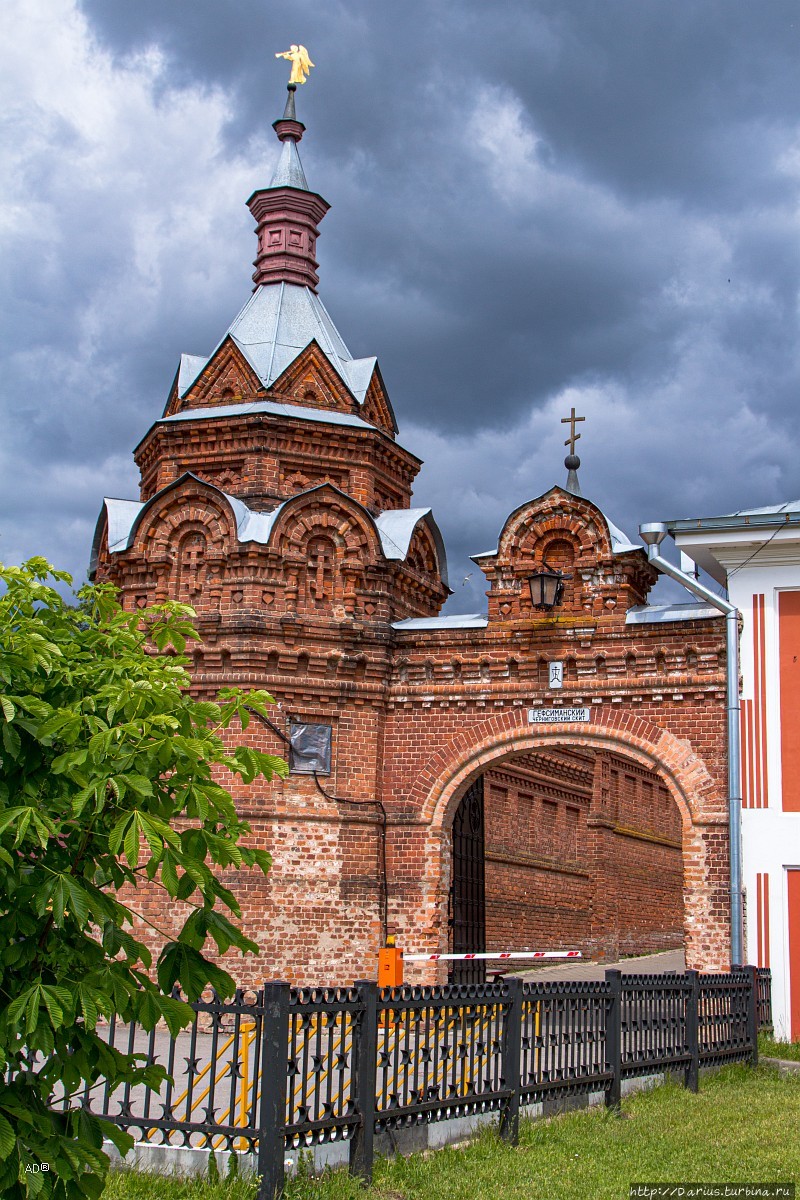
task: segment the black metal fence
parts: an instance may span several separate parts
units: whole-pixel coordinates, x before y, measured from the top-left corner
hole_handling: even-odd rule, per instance
[[[682,1072],[686,1086],[697,1090],[700,1068],[732,1062],[757,1062],[757,1029],[771,1023],[770,971],[748,967],[721,974],[626,975],[611,969],[600,982],[498,980],[492,983],[382,989],[367,980],[346,988],[293,988],[282,982],[269,982],[255,994],[238,991],[230,1003],[215,999],[195,1004],[196,1022],[174,1039],[167,1033],[111,1024],[107,1036],[122,1051],[144,1053],[149,1061],[163,1062],[172,1078],[160,1094],[128,1085],[84,1096],[84,1105],[129,1129],[142,1142],[256,1153],[261,1200],[272,1200],[283,1189],[285,1152],[332,1141],[348,1142],[350,1171],[369,1180],[376,1133],[479,1113],[498,1113],[501,1136],[517,1140],[520,1107],[571,1095],[603,1092],[608,1106],[618,1106],[623,1079],[669,1070]]]

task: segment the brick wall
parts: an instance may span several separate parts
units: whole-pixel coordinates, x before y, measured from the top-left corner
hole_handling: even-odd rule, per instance
[[[308,776],[235,789],[236,804],[275,859],[269,879],[231,877],[247,931],[260,942],[259,958],[231,968],[243,982],[281,975],[294,981],[347,980],[373,973],[382,929],[384,834],[378,800],[385,808],[389,925],[409,950],[446,950],[451,821],[460,796],[475,777],[487,771],[487,936],[508,945],[572,942],[596,953],[632,952],[685,942],[690,965],[715,969],[728,963],[724,622],[720,619],[643,625],[627,623],[627,613],[644,601],[655,576],[642,551],[616,552],[604,516],[591,502],[555,488],[515,510],[501,531],[496,552],[479,560],[489,583],[489,624],[484,628],[395,628],[392,622],[437,614],[446,596],[436,544],[421,525],[405,559],[387,560],[368,512],[408,504],[417,464],[384,430],[336,432],[296,418],[270,421],[238,416],[156,426],[137,450],[144,497],[152,497],[128,549],[110,553],[101,532],[98,577],[115,580],[129,609],[174,595],[196,606],[201,640],[192,660],[197,695],[212,695],[225,684],[267,688],[278,700],[273,720],[283,730],[290,715],[333,725],[333,765],[320,790]],[[189,469],[264,509],[289,496],[267,544],[239,541],[235,514],[220,492],[183,473]],[[550,556],[571,574],[561,607],[548,614],[532,609],[526,578]],[[591,719],[579,725],[531,725],[528,710],[561,705],[587,708]],[[167,929],[176,915],[153,896],[138,897],[143,913]],[[281,738],[254,722],[246,737],[273,753],[285,750]],[[564,663],[564,689],[548,688],[548,662]],[[442,973],[425,969],[414,976],[431,981]]]
[[[560,751],[549,754],[514,755],[485,773],[486,943],[489,949],[577,949],[607,959],[683,946],[683,895],[680,811],[656,773],[618,755]],[[605,812],[599,794],[607,780],[609,791]]]
[[[592,879],[585,867],[588,810],[591,800],[593,765],[591,754],[514,755],[485,773],[486,944],[489,949],[539,949],[584,948],[591,927]]]

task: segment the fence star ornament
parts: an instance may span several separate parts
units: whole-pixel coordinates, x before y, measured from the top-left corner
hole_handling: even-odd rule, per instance
[[[276,53],[275,57],[290,60],[292,65],[289,84],[305,83],[311,68],[315,65],[310,59],[307,49],[303,45],[291,44],[289,51]]]

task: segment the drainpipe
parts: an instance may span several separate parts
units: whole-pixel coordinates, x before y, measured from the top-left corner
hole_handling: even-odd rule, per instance
[[[648,559],[652,565],[681,584],[700,599],[712,605],[726,615],[726,636],[728,787],[729,836],[730,846],[730,894],[731,962],[738,965],[744,961],[743,940],[740,752],[739,649],[739,611],[733,604],[712,592],[693,577],[686,574],[659,554],[659,546],[668,533],[668,527],[662,523],[641,524],[638,533],[647,546]]]

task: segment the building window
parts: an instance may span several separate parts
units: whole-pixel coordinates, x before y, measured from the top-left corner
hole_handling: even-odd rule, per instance
[[[289,737],[290,743],[289,760],[290,774],[311,774],[330,775],[331,769],[332,728],[330,725],[293,722],[289,726]]]

